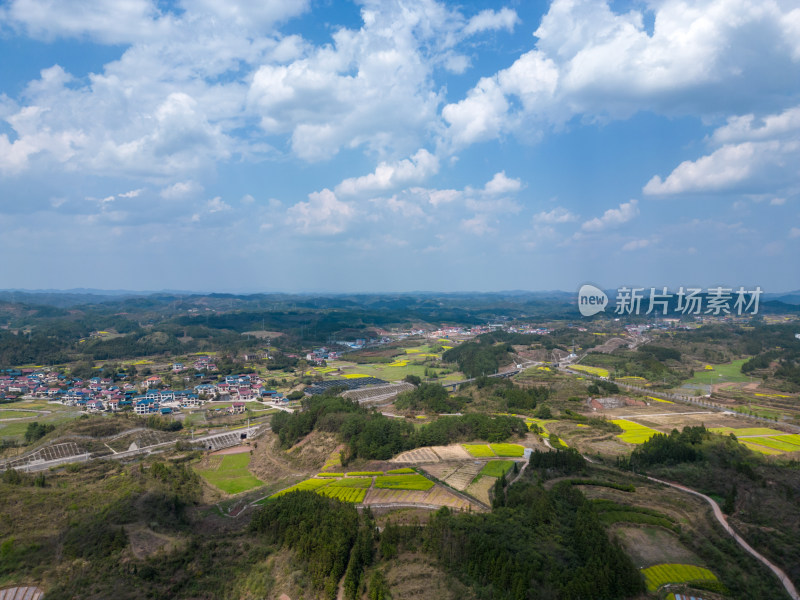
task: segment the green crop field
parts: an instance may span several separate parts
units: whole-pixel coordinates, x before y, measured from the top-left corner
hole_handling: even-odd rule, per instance
[[[214,486],[229,494],[237,494],[260,486],[264,483],[247,470],[250,460],[250,453],[236,454],[224,455],[216,468],[206,469],[196,469],[198,473]]]
[[[596,376],[608,378],[609,376],[609,371],[605,368],[582,365],[570,365],[570,369],[591,374]]]
[[[464,444],[463,447],[468,453],[474,457],[479,458],[483,458],[490,457],[494,458],[496,455],[488,445],[484,444]]]
[[[367,477],[383,475],[384,473],[381,471],[358,471],[356,472],[350,472],[346,473],[347,477],[367,476]]]
[[[319,494],[346,502],[358,503],[363,502],[368,488],[371,486],[372,478],[367,477],[327,479],[314,478],[303,481],[295,485],[274,494],[267,499],[276,498],[285,494],[296,491],[313,491]]]
[[[331,481],[328,487],[355,488],[368,489],[372,483],[372,477],[353,477],[351,478],[343,478]]]
[[[336,368],[341,368],[346,372],[350,371],[389,381],[400,381],[408,375],[415,375],[425,380],[425,364],[415,364],[414,360],[422,362],[427,356],[423,354],[409,354],[406,358],[389,363],[359,364],[343,361],[332,363]],[[463,373],[455,371],[434,380],[443,382],[460,381],[466,378]],[[436,369],[437,373],[442,369]]]
[[[710,428],[710,431],[715,433],[726,434],[733,433],[738,438],[746,436],[769,436],[782,434],[783,432],[774,429],[761,427],[741,428],[719,427],[714,428]]]
[[[625,419],[612,420],[612,423],[619,425],[624,431],[623,433],[615,436],[625,442],[635,444],[641,444],[648,440],[654,435],[661,432]]]
[[[486,463],[479,473],[480,476],[500,477],[507,472],[513,467],[514,461],[506,460],[493,460]]]
[[[409,474],[407,475],[388,475],[376,477],[375,484],[375,488],[386,489],[415,490],[426,491],[434,486],[434,482],[419,474]]]
[[[774,449],[754,443],[753,443],[748,440],[742,440],[739,442],[752,451],[767,455],[774,456],[780,455],[784,453],[779,450]]]
[[[387,474],[391,475],[404,474],[408,474],[416,472],[413,469],[409,468],[405,467],[407,468],[401,468],[389,470],[388,469]]]
[[[646,586],[649,591],[655,591],[660,587],[668,583],[687,583],[695,581],[699,582],[704,581],[718,581],[716,576],[709,570],[705,568],[693,565],[679,564],[660,564],[640,570],[645,578]]]
[[[699,369],[695,371],[695,376],[683,383],[709,385],[719,383],[742,382],[754,381],[753,379],[741,373],[741,366],[749,359],[741,359],[726,364],[716,365],[712,365],[712,370]]]
[[[522,457],[524,453],[524,447],[517,444],[499,443],[497,444],[490,444],[490,448],[499,456],[506,457]]]
[[[317,475],[317,477],[344,477],[344,473],[340,472],[322,472]]]
[[[326,487],[318,488],[315,493],[336,499],[344,502],[359,503],[363,502],[366,494],[366,489],[360,488],[337,487],[327,486]]]
[[[301,482],[295,485],[278,492],[268,498],[275,498],[287,493],[295,491],[314,491],[322,487],[329,485],[331,481],[313,478]]]
[[[750,437],[740,440],[745,443],[756,444],[772,449],[784,452],[793,452],[800,451],[800,444],[791,442],[791,436],[777,436],[773,437]]]

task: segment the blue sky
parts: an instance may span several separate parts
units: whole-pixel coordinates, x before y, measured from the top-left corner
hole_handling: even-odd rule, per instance
[[[604,286],[756,286],[773,293],[800,288],[800,11],[795,1],[743,0],[612,2],[581,0],[451,3],[430,1],[197,0],[5,0],[0,11],[0,288],[178,289],[212,291],[576,290],[585,281]]]

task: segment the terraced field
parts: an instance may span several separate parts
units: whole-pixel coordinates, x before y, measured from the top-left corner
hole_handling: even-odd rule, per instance
[[[457,496],[443,487],[412,471],[413,472],[393,475],[379,475],[374,477],[353,477],[327,478],[313,477],[258,501],[262,504],[281,495],[295,491],[314,491],[315,493],[347,502],[372,505],[379,504],[417,504],[429,506],[446,506],[463,511],[469,508],[470,502]],[[473,508],[479,508],[476,504]]]
[[[717,582],[718,580],[714,573],[705,568],[693,565],[679,564],[660,564],[640,570],[645,578],[646,587],[650,591],[656,591],[662,586],[669,583],[710,582]]]
[[[775,429],[762,427],[741,428],[719,427],[709,429],[715,433],[726,434],[733,433],[741,444],[756,452],[767,455],[779,455],[785,453],[800,451],[800,434],[789,434]]]
[[[438,506],[446,506],[459,510],[467,510],[470,506],[469,502],[453,494],[440,486],[436,486],[427,491],[398,490],[388,489],[369,489],[364,500],[365,505],[406,503]]]
[[[576,371],[582,372],[601,377],[609,377],[609,371],[603,368],[590,366],[580,365],[571,365],[569,368]]]
[[[480,471],[480,474],[489,477],[500,477],[511,469],[514,465],[514,461],[508,460],[494,460],[486,463]]]
[[[489,505],[490,503],[489,492],[494,486],[496,482],[496,477],[490,477],[482,476],[466,488],[465,492],[476,498],[485,504]]]
[[[468,460],[472,456],[460,445],[456,444],[448,446],[439,446],[423,447],[404,452],[391,459],[390,462],[417,464],[432,463],[441,461],[458,460]]]
[[[391,462],[408,463],[414,464],[438,462],[442,459],[429,447],[424,447],[404,452],[391,459]]]
[[[375,487],[381,489],[419,490],[424,491],[428,490],[434,486],[434,482],[421,475],[414,473],[415,474],[393,475],[379,476],[375,478]]]
[[[367,492],[367,490],[362,488],[353,488],[329,486],[325,486],[316,490],[316,493],[345,502],[359,503],[363,502]]]
[[[624,419],[616,419],[611,422],[618,425],[625,431],[615,437],[625,442],[633,444],[641,444],[648,440],[654,435],[661,432],[649,427]]]
[[[490,444],[490,447],[497,456],[504,457],[522,457],[524,453],[524,447],[518,444],[498,443],[496,444]]]
[[[497,456],[488,444],[464,444],[464,449],[472,456],[476,458],[493,458]]]
[[[330,481],[323,479],[312,478],[301,482],[295,485],[273,494],[270,498],[274,498],[294,491],[314,491],[322,487],[329,485]]]

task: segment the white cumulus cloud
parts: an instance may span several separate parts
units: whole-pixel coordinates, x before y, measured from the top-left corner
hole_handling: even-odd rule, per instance
[[[682,162],[664,179],[656,175],[643,187],[644,194],[667,195],[697,192],[736,190],[751,192],[773,192],[783,186],[800,184],[800,178],[796,166],[800,161],[800,107],[793,107],[782,112],[758,119],[752,114],[730,118],[727,124],[719,128],[710,136],[709,143],[716,147],[712,152],[697,159]]]
[[[353,195],[365,192],[372,192],[385,190],[411,183],[417,183],[438,172],[439,164],[438,158],[423,148],[417,151],[411,158],[392,163],[382,162],[377,166],[374,172],[361,177],[344,179],[335,189],[336,193],[340,195]]]
[[[533,218],[534,222],[545,224],[559,224],[576,221],[579,217],[565,208],[561,207],[557,207],[549,211],[543,211],[537,214]]]
[[[299,202],[288,209],[288,219],[301,233],[308,234],[332,235],[342,233],[355,215],[355,210],[350,204],[340,201],[336,196],[334,192],[326,188],[319,192],[311,192],[308,202]]]
[[[630,221],[639,214],[638,203],[637,199],[633,199],[628,202],[620,204],[618,208],[608,209],[602,216],[584,222],[581,227],[583,231],[590,232],[597,232],[618,226]]]
[[[514,10],[505,7],[497,11],[490,9],[486,9],[473,16],[469,21],[464,29],[465,34],[470,35],[489,30],[499,30],[504,29],[511,32],[519,21],[517,14]]]
[[[485,184],[484,190],[487,194],[494,195],[513,193],[518,191],[522,188],[522,184],[521,180],[507,177],[504,170],[495,174],[492,179]]]

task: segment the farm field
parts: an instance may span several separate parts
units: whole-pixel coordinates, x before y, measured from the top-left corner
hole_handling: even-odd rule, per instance
[[[661,432],[649,427],[624,419],[616,419],[611,422],[618,425],[625,431],[615,437],[625,442],[633,444],[642,444],[656,434]]]
[[[762,445],[757,444],[746,440],[739,442],[749,449],[755,452],[769,456],[778,456],[784,453],[780,450],[775,449]]]
[[[474,462],[465,462],[455,472],[445,479],[445,482],[452,487],[460,491],[464,491],[475,478],[481,469],[481,465]]]
[[[457,463],[433,463],[423,467],[426,472],[440,480],[444,481],[458,470],[461,465]]]
[[[725,364],[715,365],[710,365],[712,370],[696,370],[694,377],[684,382],[684,384],[697,384],[704,385],[735,382],[737,383],[754,381],[754,379],[741,373],[741,366],[749,359],[745,358]]]
[[[738,438],[750,436],[766,436],[781,435],[785,433],[785,432],[770,428],[762,427],[749,427],[743,428],[721,427],[711,427],[710,431],[726,435],[732,433]]]
[[[488,444],[464,444],[463,446],[466,451],[473,457],[478,458],[493,458],[496,456],[495,454]]]
[[[768,452],[763,449],[771,450],[779,453],[800,452],[800,436],[795,436],[787,435],[785,436],[763,437],[749,437],[738,440],[749,448],[765,454],[772,454],[772,452]]]
[[[431,447],[441,459],[445,461],[452,460],[463,460],[471,458],[468,452],[466,452],[462,446],[458,444],[447,446],[435,446]]]
[[[466,488],[465,492],[469,494],[487,505],[490,505],[489,491],[492,489],[496,482],[496,478],[492,477],[482,476]]]
[[[315,493],[339,500],[343,502],[359,503],[363,502],[366,495],[367,490],[362,488],[338,487],[334,486],[326,486],[317,489]]]
[[[582,365],[570,365],[570,369],[581,372],[600,377],[609,377],[609,370],[599,367],[588,366]]]
[[[497,444],[490,444],[490,448],[497,456],[504,457],[522,457],[524,453],[524,447],[518,444],[499,443]]]
[[[653,396],[647,396],[648,399],[655,402],[666,404],[674,404],[674,402],[669,400],[664,399]]]
[[[372,484],[372,477],[347,477],[335,480],[334,480],[329,483],[328,487],[353,488],[368,489]]]
[[[241,453],[210,457],[210,469],[195,469],[198,473],[212,485],[229,494],[237,494],[260,486],[264,483],[247,470],[250,460],[250,453]]]
[[[391,459],[390,462],[409,463],[415,464],[439,462],[440,458],[436,452],[430,447],[424,447],[404,452]]]
[[[440,486],[436,486],[427,491],[398,490],[384,489],[369,489],[363,504],[367,505],[401,503],[406,504],[423,504],[435,506],[446,506],[458,510],[468,510],[471,506],[469,502],[453,494]]]
[[[452,460],[467,460],[473,457],[459,444],[455,444],[448,446],[437,446],[423,447],[404,452],[391,459],[389,462],[418,464]]]
[[[695,581],[700,582],[714,582],[718,581],[716,576],[708,569],[694,565],[667,563],[646,568],[641,571],[645,578],[646,586],[649,591],[655,591],[662,586],[668,583],[687,583]]]
[[[322,479],[313,478],[301,482],[274,494],[269,498],[273,498],[295,491],[314,491],[322,487],[329,485],[330,481]]]
[[[434,482],[421,475],[420,474],[391,475],[379,476],[375,478],[375,487],[381,489],[419,490],[424,491],[428,490],[434,486]]]
[[[414,363],[415,358],[422,362],[426,355],[422,353],[410,354],[405,358],[396,360],[391,363],[358,364],[344,361],[337,361],[329,364],[333,370],[340,369],[345,373],[345,377],[349,374],[359,374],[378,378],[393,382],[401,381],[408,375],[414,375],[425,379],[425,365]],[[464,375],[459,372],[452,372],[437,379],[442,382],[453,382],[465,379]]]
[[[482,465],[473,461],[459,463],[432,464],[424,469],[438,479],[446,483],[457,490],[462,491],[472,482],[481,469]]]
[[[513,467],[514,461],[506,460],[494,460],[486,463],[480,471],[481,476],[500,477],[507,472]]]

